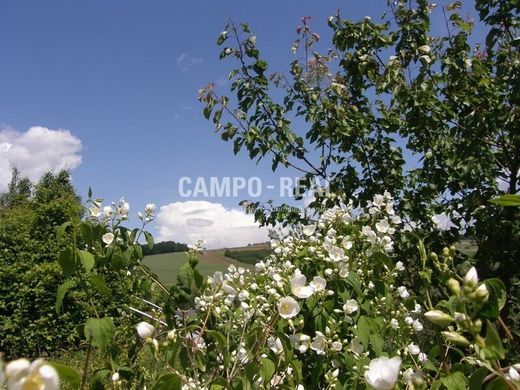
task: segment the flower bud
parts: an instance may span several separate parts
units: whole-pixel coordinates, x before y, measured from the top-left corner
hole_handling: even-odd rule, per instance
[[[473,322],[472,329],[473,333],[480,333],[480,332],[482,328],[482,321],[479,319],[478,319]]]
[[[470,343],[465,337],[454,331],[443,331],[442,333],[446,340],[455,344],[462,346],[468,346],[471,344]]]
[[[454,320],[451,316],[439,310],[433,310],[429,311],[424,314],[427,319],[432,322],[438,325],[442,326],[446,326],[453,322]]]
[[[461,291],[460,284],[456,279],[450,278],[447,284],[449,289],[454,295],[459,296]]]
[[[136,327],[137,332],[139,336],[143,339],[151,338],[155,331],[155,327],[150,324],[146,322],[140,322]]]
[[[421,45],[423,46],[418,47],[418,50],[423,54],[427,54],[429,53],[431,49],[430,46],[426,45]]]
[[[464,284],[467,286],[472,287],[476,287],[478,283],[478,275],[476,270],[475,267],[471,267],[469,271],[466,274],[464,278]]]
[[[476,299],[483,302],[487,301],[489,297],[489,293],[485,284],[483,283],[475,290],[474,294]]]

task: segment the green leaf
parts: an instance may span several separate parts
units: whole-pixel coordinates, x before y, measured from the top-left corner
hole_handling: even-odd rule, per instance
[[[480,352],[482,359],[487,360],[500,360],[505,358],[505,352],[500,337],[497,332],[493,324],[488,319],[485,341],[485,347]]]
[[[162,376],[161,376],[155,384],[152,390],[179,390],[182,388],[182,384],[181,380],[177,375],[173,374],[166,374]]]
[[[265,383],[270,383],[271,379],[273,376],[275,372],[275,364],[270,359],[266,358],[262,358],[261,360],[261,364],[260,373],[264,384]]]
[[[84,329],[85,336],[87,340],[91,340],[91,343],[101,349],[105,349],[109,344],[113,335],[114,331],[114,327],[113,322],[111,318],[106,317],[101,319],[93,318],[89,318],[86,323]]]
[[[442,383],[447,389],[452,390],[465,390],[467,386],[467,379],[463,373],[459,372],[454,372],[449,375],[441,378]]]
[[[57,372],[59,376],[60,380],[64,381],[68,383],[72,389],[79,389],[81,380],[79,373],[74,369],[66,365],[56,362],[48,362]]]
[[[489,295],[487,300],[483,306],[479,313],[480,316],[494,320],[498,318],[501,310],[504,306],[506,302],[506,289],[502,281],[498,279],[489,279],[484,281],[486,285]]]
[[[511,386],[507,384],[509,383],[502,377],[497,377],[487,385],[485,389],[488,390],[509,390],[516,387],[514,386],[516,385]]]
[[[71,280],[67,280],[62,284],[60,285],[57,291],[56,297],[55,308],[56,312],[59,313],[61,309],[63,300],[67,292],[75,285],[75,281]]]
[[[89,222],[85,221],[80,223],[80,229],[81,235],[87,245],[92,245],[92,243],[94,239],[94,235],[92,227]]]
[[[77,269],[77,265],[74,256],[74,251],[70,248],[66,248],[61,251],[58,257],[58,262],[60,266],[65,277],[71,276]]]
[[[71,226],[71,222],[69,220],[61,225],[56,229],[56,235],[58,242],[62,241],[62,240],[66,239],[66,231],[67,227]]]
[[[362,316],[358,319],[357,326],[357,336],[365,348],[367,348],[371,332],[371,326],[368,319],[366,317]]]
[[[87,273],[90,273],[95,264],[95,260],[93,255],[89,252],[85,250],[80,250],[79,252],[79,256],[80,260],[84,267]]]
[[[152,234],[146,231],[143,232],[146,240],[148,249],[151,250],[153,248],[154,244],[154,242]]]
[[[520,206],[520,195],[509,194],[505,194],[505,195],[500,196],[489,201],[491,202],[491,203],[502,206]]]
[[[482,388],[483,382],[485,378],[489,373],[488,369],[486,367],[482,367],[478,369],[477,369],[471,376],[469,380],[469,390],[481,390]]]
[[[105,388],[104,383],[111,373],[111,370],[103,368],[104,369],[99,369],[94,372],[91,378],[89,388],[92,390],[105,390]]]
[[[492,289],[496,296],[498,303],[498,308],[500,312],[504,307],[506,303],[507,299],[507,292],[506,288],[504,284],[501,280],[496,278],[491,278],[493,279],[489,279],[485,280],[485,283],[488,288],[489,289],[487,290]]]
[[[112,295],[111,291],[103,278],[99,275],[92,274],[88,276],[88,280],[92,285],[96,287],[99,292],[103,295],[111,299]]]

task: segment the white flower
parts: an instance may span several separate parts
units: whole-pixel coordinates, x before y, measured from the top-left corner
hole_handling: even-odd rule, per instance
[[[227,280],[222,283],[222,289],[229,295],[236,295],[237,292],[235,288],[231,286]]]
[[[424,63],[428,64],[432,61],[431,60],[430,56],[426,55],[423,55],[418,58]]]
[[[140,322],[136,327],[137,332],[139,336],[143,339],[151,338],[154,334],[155,330],[154,326],[146,322]]]
[[[114,234],[110,232],[107,233],[106,233],[102,236],[102,240],[106,245],[110,245],[113,242],[114,238]]]
[[[278,307],[278,311],[281,317],[285,319],[293,318],[294,317],[299,313],[300,309],[298,302],[293,298],[291,297],[284,297],[279,300]]]
[[[315,351],[318,355],[326,353],[324,352],[327,342],[322,332],[316,331],[316,335],[313,339],[313,340],[311,344],[311,349]]]
[[[407,325],[412,325],[413,323],[413,318],[409,316],[405,317],[405,320],[404,320]]]
[[[111,380],[112,378],[112,382],[118,382],[120,379],[120,374],[117,372],[113,374]]]
[[[399,260],[396,264],[396,270],[401,272],[405,270],[405,268],[402,262],[400,261]]]
[[[313,235],[316,229],[316,225],[305,225],[307,226],[303,226],[302,229],[303,234],[308,237]]]
[[[352,241],[350,236],[345,236],[342,241],[342,246],[347,250],[351,249],[353,245],[353,241]]]
[[[412,368],[408,368],[403,374],[403,376],[407,382],[411,387],[413,390],[415,387],[413,382],[418,381],[422,383],[423,376],[424,376],[422,372],[418,371],[414,372]]]
[[[471,267],[469,271],[466,274],[464,278],[464,284],[474,287],[478,284],[478,275],[476,270],[475,267]]]
[[[399,328],[399,324],[397,319],[393,318],[392,318],[390,322],[390,326],[394,329],[398,329]]]
[[[517,370],[513,367],[510,367],[508,373],[505,375],[507,376],[509,380],[516,382],[520,381],[520,375]]]
[[[406,348],[407,352],[412,355],[417,355],[421,352],[419,346],[413,343],[410,343]]]
[[[347,263],[343,262],[338,262],[337,265],[339,276],[343,278],[347,277],[349,274],[349,268]]]
[[[401,286],[397,288],[397,291],[399,295],[402,299],[407,299],[409,297],[409,293],[406,288],[407,287]]]
[[[414,320],[413,325],[412,323],[413,329],[417,332],[419,332],[423,330],[423,326],[421,322],[418,320]]]
[[[96,218],[100,216],[101,214],[101,209],[99,205],[97,204],[93,204],[93,206],[89,208],[89,213],[92,218]]]
[[[8,388],[14,390],[59,390],[59,378],[56,370],[42,359],[37,359],[31,363],[26,359],[19,359],[6,364],[5,373]]]
[[[377,236],[375,232],[372,230],[370,226],[363,226],[362,231],[362,233],[366,236],[368,240],[371,244],[375,244],[377,240]]]
[[[113,212],[113,210],[111,206],[106,206],[104,207],[103,208],[103,214],[105,218],[107,218],[111,216]]]
[[[297,347],[298,351],[303,354],[307,351],[310,345],[310,336],[309,336],[305,334],[297,334],[293,335],[290,335],[289,338],[293,344]]]
[[[283,353],[283,346],[281,341],[280,338],[275,338],[271,336],[267,339],[268,347],[277,355],[279,355]]]
[[[118,208],[117,211],[120,217],[123,218],[127,218],[128,216],[129,210],[130,208],[129,203],[126,202],[124,198],[125,197],[122,197],[119,202]]]
[[[423,363],[427,361],[428,359],[427,355],[423,352],[421,352],[420,354],[419,352],[418,358],[419,362]]]
[[[430,51],[431,50],[430,46],[426,45],[423,45],[418,48],[418,49],[421,53],[426,54],[428,54]]]
[[[355,353],[359,355],[363,353],[364,352],[364,348],[359,338],[353,338],[350,343],[350,349]]]
[[[387,357],[382,357],[371,360],[368,370],[365,373],[365,379],[370,386],[377,390],[391,390],[397,381],[401,362],[401,358],[397,356],[390,359]]]
[[[309,297],[313,294],[314,290],[312,286],[305,286],[306,280],[306,276],[302,274],[297,270],[294,277],[290,281],[292,294],[299,298],[305,299]]]
[[[385,233],[389,231],[390,226],[387,220],[385,219],[383,219],[375,224],[376,228],[377,231],[381,233]]]
[[[381,207],[384,203],[384,196],[379,194],[375,194],[373,198],[373,205],[376,207]]]
[[[339,341],[334,341],[331,345],[333,350],[337,351],[341,351],[342,349],[342,343]]]
[[[240,301],[244,301],[248,299],[249,299],[249,294],[246,290],[242,290],[238,295],[239,302]]]
[[[414,310],[412,310],[412,312],[418,314],[422,312],[422,308],[420,304],[416,303],[415,302]]]
[[[314,291],[319,292],[317,291],[322,291],[325,289],[326,285],[326,281],[323,277],[319,276],[315,276],[310,284],[314,290]]]
[[[356,300],[352,299],[349,299],[345,304],[343,307],[344,311],[348,314],[351,314],[357,311],[359,307],[359,306]]]
[[[29,360],[24,358],[14,360],[8,363],[5,368],[5,375],[7,380],[9,384],[15,383],[22,379],[26,375],[31,364]]]
[[[156,205],[152,203],[150,203],[145,206],[145,212],[147,215],[151,215],[156,209]]]
[[[337,262],[343,260],[345,257],[344,250],[334,245],[327,249],[329,254],[330,259]]]

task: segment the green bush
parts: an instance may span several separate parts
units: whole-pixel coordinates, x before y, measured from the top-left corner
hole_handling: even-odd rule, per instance
[[[56,289],[62,282],[63,276],[56,261],[59,251],[59,245],[56,239],[56,227],[68,220],[81,217],[81,204],[71,185],[68,173],[46,174],[35,187],[26,179],[20,179],[16,171],[8,191],[0,196],[0,319],[0,335],[0,350],[9,358],[21,356],[39,356],[57,352],[76,340],[75,325],[85,316],[83,307],[79,304],[61,316],[48,309],[54,305]]]

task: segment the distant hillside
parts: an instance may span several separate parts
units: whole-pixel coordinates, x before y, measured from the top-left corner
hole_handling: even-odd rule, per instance
[[[224,255],[229,258],[231,258],[247,264],[253,265],[262,260],[271,254],[272,254],[272,250],[269,246],[261,245],[257,245],[255,246],[251,246],[244,248],[239,248],[227,249],[224,251]]]

